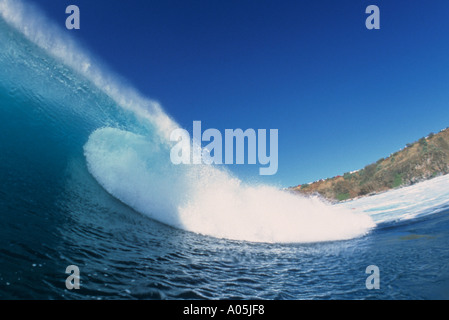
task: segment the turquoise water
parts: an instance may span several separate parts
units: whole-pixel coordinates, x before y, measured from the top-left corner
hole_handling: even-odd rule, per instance
[[[11,13],[3,11],[0,20],[0,182],[0,299],[223,299],[227,298],[296,299],[449,299],[449,204],[448,177],[440,177],[425,183],[368,198],[333,206],[316,199],[306,199],[266,186],[245,184],[228,172],[210,167],[177,167],[170,164],[166,133],[176,124],[157,104],[108,77],[106,72],[81,52],[69,50],[54,39],[50,42],[32,29],[24,29],[21,20],[11,20]],[[65,286],[67,265],[78,265],[81,273],[81,290],[68,290]],[[380,268],[381,289],[367,290],[365,268],[374,264]]]

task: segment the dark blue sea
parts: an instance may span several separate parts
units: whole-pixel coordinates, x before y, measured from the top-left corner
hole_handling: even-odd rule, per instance
[[[449,177],[445,176],[412,186],[338,205],[330,205],[318,199],[303,198],[268,186],[249,186],[228,172],[211,167],[181,168],[168,163],[169,146],[165,135],[175,123],[157,103],[143,97],[128,86],[107,77],[110,73],[99,67],[95,60],[76,48],[69,39],[60,38],[50,29],[37,31],[19,8],[3,9],[0,17],[0,299],[449,299]],[[80,272],[80,289],[66,289],[66,267],[76,265]],[[372,264],[379,268],[380,289],[368,289],[366,268]]]

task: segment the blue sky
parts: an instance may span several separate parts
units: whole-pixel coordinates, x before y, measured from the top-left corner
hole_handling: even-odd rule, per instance
[[[358,169],[385,156],[428,134],[449,126],[449,1],[383,1],[337,0],[279,1],[249,0],[203,1],[179,0],[127,0],[34,0],[47,15],[112,70],[124,78],[143,94],[160,102],[166,111],[183,127],[191,131],[193,120],[201,120],[203,128],[232,129],[279,129],[279,170],[275,176],[258,176],[259,165],[231,166],[231,170],[243,178],[286,186],[292,186]],[[79,5],[81,13],[81,30],[65,30],[65,7],[71,4]],[[381,30],[365,29],[365,8],[371,4],[379,5],[381,15]]]

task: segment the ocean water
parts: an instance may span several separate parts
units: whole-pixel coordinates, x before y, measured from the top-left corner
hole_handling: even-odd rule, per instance
[[[160,105],[137,92],[65,36],[41,14],[34,10],[31,18],[20,1],[0,0],[0,195],[0,299],[384,299],[449,299],[449,176],[444,176],[413,186],[337,205],[328,204],[317,198],[304,198],[269,186],[247,184],[223,169],[210,166],[176,166],[171,164],[169,134],[177,125]],[[74,264],[80,268],[81,290],[67,290],[65,268]],[[374,264],[380,269],[380,290],[367,290],[365,268]]]

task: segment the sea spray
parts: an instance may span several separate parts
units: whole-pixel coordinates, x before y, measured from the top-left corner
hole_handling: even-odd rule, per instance
[[[259,242],[313,242],[349,239],[366,234],[375,224],[367,214],[355,212],[327,204],[317,198],[307,198],[289,193],[270,186],[246,184],[226,171],[210,165],[184,166],[176,166],[169,161],[169,149],[156,140],[113,128],[101,128],[92,133],[84,148],[89,171],[109,193],[138,211],[156,220],[175,227],[214,237]]]

